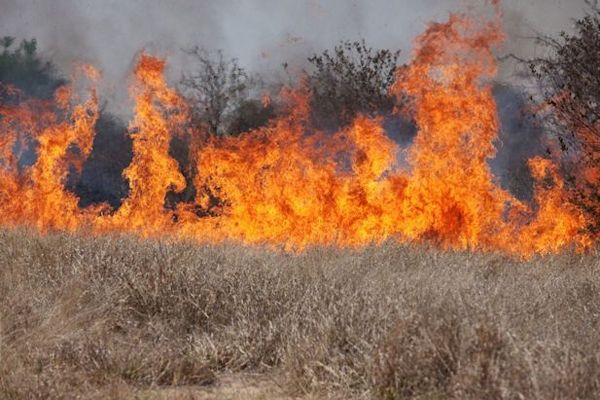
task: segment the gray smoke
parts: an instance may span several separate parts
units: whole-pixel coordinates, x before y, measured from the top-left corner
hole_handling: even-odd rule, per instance
[[[429,21],[442,20],[452,11],[482,12],[488,0],[423,0],[418,2],[406,0],[234,0],[207,1],[189,0],[168,1],[156,0],[0,0],[0,34],[26,38],[37,37],[42,52],[53,59],[62,70],[69,71],[73,62],[89,62],[102,69],[104,74],[103,98],[127,98],[127,92],[124,88],[135,57],[142,48],[168,58],[170,65],[170,78],[175,81],[188,63],[180,49],[197,45],[211,49],[222,48],[227,55],[238,57],[240,64],[257,73],[278,70],[282,62],[291,62],[300,68],[312,52],[330,48],[340,40],[364,38],[370,44],[377,47],[403,50],[404,61],[409,55],[413,38],[423,31]],[[535,54],[537,47],[528,37],[538,32],[553,33],[570,28],[573,18],[580,16],[585,9],[583,0],[504,0],[503,6],[509,37],[503,51],[528,56]],[[515,65],[508,63],[502,70],[502,77],[510,77]]]

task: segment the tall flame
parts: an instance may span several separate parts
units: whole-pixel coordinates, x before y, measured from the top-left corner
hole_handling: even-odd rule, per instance
[[[503,38],[496,23],[491,23],[480,29],[474,29],[470,20],[460,16],[452,16],[446,24],[434,24],[418,39],[413,61],[396,85],[394,90],[407,92],[414,100],[415,116],[419,131],[409,152],[409,160],[412,170],[403,205],[403,231],[409,238],[418,239],[424,237],[433,238],[445,247],[462,248],[489,247],[502,229],[504,203],[510,200],[510,196],[495,185],[486,161],[496,153],[493,144],[498,128],[498,119],[490,85],[483,80],[492,78],[496,71],[492,47]]]
[[[96,90],[93,85],[88,91],[88,98],[80,104],[71,105],[79,100],[70,87],[63,87],[56,91],[54,102],[30,101],[18,106],[2,105],[0,125],[2,139],[0,143],[3,167],[0,171],[0,187],[2,202],[0,217],[3,224],[10,225],[26,223],[34,225],[41,230],[60,229],[73,231],[94,216],[93,210],[79,210],[77,197],[63,188],[71,168],[79,169],[83,160],[91,153],[94,134],[94,128],[98,115]],[[17,143],[26,148],[28,139],[37,145],[37,160],[30,168],[22,168],[17,157],[14,153],[14,148]],[[99,79],[99,73],[90,66],[83,66],[80,71],[93,83]]]
[[[135,117],[129,128],[133,143],[133,160],[123,173],[129,183],[130,193],[116,213],[111,218],[98,220],[97,226],[101,229],[126,229],[148,236],[167,230],[172,221],[172,215],[164,207],[166,193],[171,190],[180,191],[185,188],[185,179],[179,170],[178,162],[169,156],[169,147],[173,132],[181,127],[187,116],[184,103],[174,90],[168,87],[163,76],[165,61],[142,54],[134,71],[135,79],[131,91],[135,99]]]
[[[445,23],[432,24],[417,40],[411,63],[399,72],[392,92],[412,98],[410,106],[419,131],[409,149],[401,149],[385,134],[381,119],[358,116],[350,127],[334,134],[308,131],[308,93],[304,87],[285,91],[290,111],[267,126],[236,137],[212,137],[194,149],[196,199],[192,202],[166,206],[167,193],[184,191],[187,183],[176,160],[168,154],[172,138],[184,132],[190,121],[185,103],[163,78],[165,61],[145,54],[138,59],[131,92],[135,100],[135,116],[129,127],[133,145],[133,160],[123,173],[131,190],[119,208],[108,214],[105,205],[81,210],[76,196],[64,188],[68,173],[90,153],[98,111],[95,91],[90,89],[87,101],[72,107],[72,90],[60,89],[52,106],[39,102],[0,106],[0,217],[4,225],[30,224],[42,229],[90,229],[96,232],[129,231],[145,236],[169,235],[209,242],[233,240],[249,244],[265,244],[300,250],[312,245],[363,246],[392,238],[402,242],[433,242],[443,248],[500,251],[523,257],[561,251],[569,247],[589,248],[597,239],[587,232],[585,214],[568,201],[565,185],[551,161],[539,158],[530,160],[530,168],[536,181],[535,198],[531,205],[522,203],[499,187],[486,162],[495,155],[494,143],[499,124],[490,82],[497,71],[492,49],[503,40],[499,19],[479,25],[464,16],[454,15]],[[22,166],[15,149],[28,146],[37,145],[37,159],[31,167]],[[405,155],[406,163],[397,161]]]

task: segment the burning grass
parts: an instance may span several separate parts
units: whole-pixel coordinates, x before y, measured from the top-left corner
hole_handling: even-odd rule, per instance
[[[600,394],[600,330],[600,257],[566,254],[540,258],[524,263],[499,255],[450,252],[392,243],[356,251],[316,247],[298,255],[232,245],[205,245],[142,240],[125,236],[89,237],[67,234],[41,235],[27,231],[0,231],[0,399],[116,398],[161,398],[164,388],[196,388],[180,398],[202,398],[202,388],[213,388],[225,373],[258,373],[270,378],[289,395],[336,396],[344,398],[599,398]]]
[[[92,147],[99,112],[95,86],[100,74],[88,66],[80,74],[90,82],[83,98],[77,98],[75,89],[60,88],[53,102],[29,101],[0,104],[0,226],[30,225],[42,230],[91,231],[98,233],[132,233],[144,237],[172,237],[214,244],[230,241],[298,250],[314,246],[357,248],[394,239],[402,243],[435,243],[440,249],[500,252],[524,258],[559,253],[575,246],[581,251],[594,248],[599,236],[588,228],[596,223],[587,210],[595,210],[595,203],[580,205],[570,202],[569,188],[554,161],[548,158],[534,157],[527,162],[534,180],[532,201],[523,202],[501,187],[487,164],[496,152],[499,124],[491,83],[497,73],[494,52],[503,39],[499,8],[491,21],[479,21],[462,14],[451,15],[447,22],[430,24],[424,33],[417,37],[410,64],[398,69],[389,94],[410,99],[405,111],[418,129],[411,145],[402,148],[386,134],[381,116],[358,115],[351,125],[329,134],[310,126],[310,97],[302,85],[295,89],[286,88],[282,94],[288,109],[267,125],[234,137],[203,136],[202,128],[191,126],[189,107],[177,91],[169,86],[164,76],[165,60],[142,53],[136,64],[130,89],[134,102],[134,116],[129,125],[133,159],[123,172],[130,190],[117,209],[103,203],[80,208],[80,199],[64,185],[71,175],[75,180]],[[174,139],[190,136],[188,177],[170,151]],[[24,166],[18,152],[35,147],[35,163]],[[170,201],[186,191],[191,195]]]

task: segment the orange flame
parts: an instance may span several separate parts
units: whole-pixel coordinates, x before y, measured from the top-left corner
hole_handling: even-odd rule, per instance
[[[380,119],[359,116],[350,127],[333,135],[316,132],[307,134],[308,94],[304,87],[284,92],[290,112],[265,127],[234,137],[213,137],[194,147],[196,200],[167,208],[167,193],[184,191],[186,182],[176,160],[168,154],[172,137],[182,134],[190,122],[185,102],[164,81],[164,60],[142,54],[135,69],[131,92],[135,99],[135,116],[130,125],[134,156],[131,165],[123,171],[131,189],[129,195],[112,215],[107,215],[105,206],[80,210],[77,197],[65,189],[66,176],[91,150],[94,124],[98,115],[95,92],[91,88],[88,101],[70,108],[72,94],[67,88],[58,92],[55,101],[58,111],[46,104],[31,102],[18,106],[0,105],[0,187],[1,217],[4,225],[30,224],[42,229],[91,229],[96,232],[129,231],[145,236],[171,235],[208,242],[234,240],[249,244],[267,244],[297,250],[314,245],[361,246],[393,238],[402,242],[436,242],[441,248],[499,251],[523,257],[561,251],[569,247],[588,248],[596,241],[585,229],[587,222],[583,213],[568,201],[565,186],[551,161],[539,158],[529,161],[537,185],[533,205],[523,204],[497,185],[486,161],[495,155],[494,144],[499,124],[489,82],[497,71],[492,49],[504,39],[498,19],[480,26],[464,16],[454,15],[445,23],[432,24],[418,39],[410,65],[399,71],[393,92],[409,95],[418,131],[411,148],[401,150],[385,133]],[[22,168],[14,149],[28,137],[37,144],[37,160],[33,166]],[[398,163],[399,155],[405,150],[407,165]]]
[[[100,219],[97,224],[98,229],[120,229],[131,230],[146,236],[157,234],[169,228],[172,220],[172,214],[164,209],[165,197],[170,190],[180,191],[185,188],[185,178],[179,171],[177,161],[170,157],[168,153],[173,132],[179,129],[187,119],[185,104],[175,91],[168,87],[163,76],[165,61],[142,54],[136,67],[134,73],[136,79],[131,91],[135,99],[135,117],[129,127],[133,143],[133,160],[123,173],[129,183],[130,193],[116,213],[107,219]]]
[[[77,99],[70,87],[63,87],[56,92],[53,104],[36,101],[31,101],[19,106],[3,105],[0,126],[3,138],[0,144],[4,167],[0,171],[0,183],[2,203],[0,217],[4,224],[11,225],[26,223],[33,225],[43,231],[51,229],[75,230],[94,216],[96,209],[80,210],[78,206],[78,198],[63,189],[70,168],[79,168],[82,162],[91,152],[94,134],[94,126],[98,116],[96,89],[92,86],[88,91],[88,99],[80,104],[71,106]],[[37,144],[37,160],[31,167],[21,168],[12,148],[18,140],[24,146],[26,134]],[[90,66],[83,66],[80,71],[93,82],[99,78],[99,73]],[[74,147],[79,151],[75,154]]]

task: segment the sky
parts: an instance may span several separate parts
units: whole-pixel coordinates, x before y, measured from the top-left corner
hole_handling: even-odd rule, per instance
[[[168,75],[174,80],[191,65],[181,50],[196,45],[210,49],[223,49],[226,55],[238,58],[241,65],[254,72],[280,71],[283,61],[302,67],[310,53],[333,47],[339,40],[364,38],[368,44],[376,47],[402,50],[403,61],[409,57],[413,39],[426,28],[428,21],[444,21],[450,12],[484,13],[490,9],[488,0],[217,0],[0,0],[0,35],[37,39],[42,53],[51,58],[61,70],[68,71],[74,62],[87,62],[99,67],[104,73],[103,95],[108,98],[126,95],[122,88],[126,84],[137,54],[142,50],[166,57],[171,67]],[[585,0],[504,0],[502,4],[508,38],[501,52],[530,56],[540,50],[529,37],[538,32],[552,34],[573,28],[573,19],[581,16],[585,9]],[[509,76],[513,67],[508,65],[502,67],[502,76]]]

